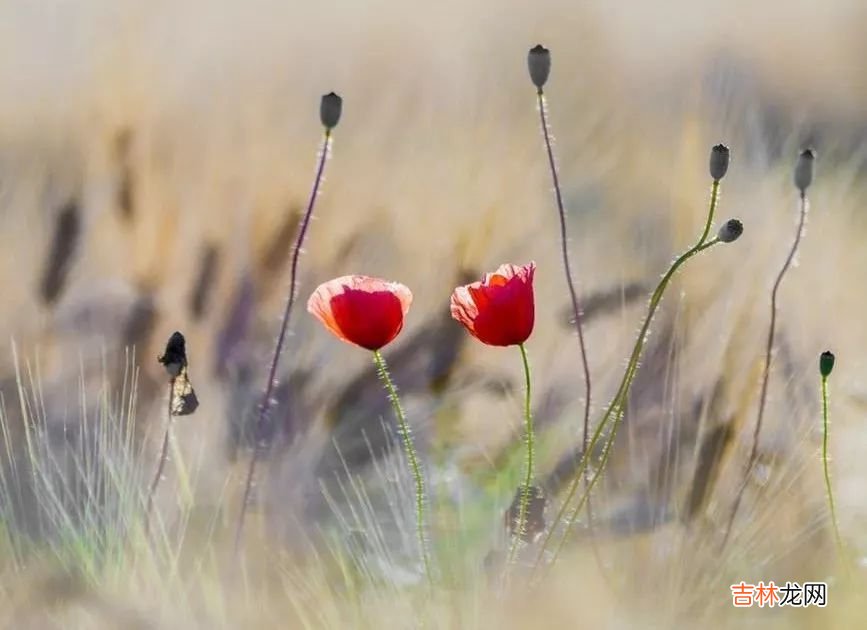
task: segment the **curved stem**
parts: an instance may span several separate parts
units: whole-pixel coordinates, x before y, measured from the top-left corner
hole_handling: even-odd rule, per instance
[[[590,435],[590,413],[592,397],[592,390],[588,356],[583,329],[581,308],[572,275],[569,257],[566,216],[555,158],[553,152],[548,121],[547,104],[543,89],[539,88],[537,92],[537,102],[540,118],[540,124],[544,138],[549,167],[551,173],[559,219],[561,255],[572,307],[573,320],[578,337],[585,387],[585,394],[582,429],[582,455],[587,451]],[[598,566],[603,576],[609,582],[602,557],[595,538],[593,508],[588,497],[587,508],[588,522],[593,552]],[[585,474],[585,488],[589,481],[589,476]]]
[[[158,465],[155,475],[151,483],[148,496],[145,519],[145,531],[149,531],[149,524],[155,498],[156,492],[162,477],[168,457],[168,453],[170,441],[170,434],[172,419],[172,398],[174,390],[175,378],[170,379],[167,409],[167,422]]]
[[[586,453],[589,437],[589,423],[591,403],[591,380],[588,357],[584,335],[579,301],[572,275],[567,244],[567,235],[566,216],[557,169],[552,147],[547,116],[547,105],[543,90],[540,88],[537,93],[538,106],[540,117],[540,124],[544,138],[550,171],[552,177],[556,203],[558,211],[560,231],[561,256],[572,307],[573,319],[578,337],[585,383],[585,397],[582,438],[583,449]]]
[[[313,186],[302,222],[294,245],[291,262],[289,294],[281,322],[280,329],[269,369],[269,373],[254,430],[254,446],[247,472],[243,496],[240,508],[234,543],[235,555],[239,551],[249,502],[259,456],[261,433],[272,402],[272,395],[276,380],[276,373],[286,336],[297,289],[297,273],[300,255],[323,177],[325,165],[329,154],[331,139],[331,129],[325,129]]]
[[[424,481],[409,426],[395,387],[389,374],[385,360],[380,351],[376,349],[373,353],[378,375],[386,388],[398,422],[399,433],[402,439],[405,452],[415,484],[416,522],[417,536],[425,572],[429,586],[433,586],[433,577],[425,532],[424,509],[426,501]]]
[[[829,414],[828,399],[827,376],[823,376],[821,380],[821,390],[823,414],[823,440],[822,455],[824,476],[833,530],[840,560],[845,563],[846,556],[843,541],[839,529],[831,483],[828,452],[829,434]]]
[[[696,245],[702,245],[707,241],[714,216],[716,207],[718,205],[719,197],[720,181],[715,179],[712,183],[710,204],[708,218],[702,235]]]
[[[519,544],[525,535],[527,512],[534,472],[534,433],[531,406],[531,373],[527,353],[524,344],[519,344],[525,377],[525,398],[524,407],[525,433],[524,437],[527,449],[525,479],[522,487],[517,526],[509,552],[509,564],[514,562]]]
[[[759,440],[767,399],[770,372],[776,329],[778,292],[784,277],[793,262],[803,235],[808,208],[808,203],[803,190],[800,195],[800,213],[797,231],[793,242],[785,262],[777,276],[771,292],[771,316],[766,345],[764,366],[760,398],[752,441],[752,445],[743,481],[739,487],[720,547],[720,551],[725,548],[730,537],[733,525],[752,471],[758,456]]]
[[[627,396],[638,367],[638,361],[646,339],[649,326],[669,281],[679,267],[694,255],[718,243],[716,238],[702,245],[693,248],[678,258],[663,278],[653,295],[650,307],[619,390],[607,413],[593,437],[589,447],[591,452],[601,435],[601,430],[608,421],[613,418],[611,431],[606,440],[601,461],[579,501],[568,518],[565,530],[554,552],[553,562],[557,558],[593,488],[604,469],[609,458],[611,449],[623,418]],[[583,457],[579,469],[582,472],[587,469],[590,457]],[[570,493],[563,505],[567,505],[578,486],[573,479],[574,490],[570,486]]]
[[[564,517],[569,506],[577,492],[579,483],[588,467],[590,458],[610,419],[614,417],[613,428],[606,442],[603,459],[586,488],[578,504],[573,510],[568,519],[565,531],[554,553],[551,563],[555,561],[604,467],[622,417],[623,409],[646,340],[650,325],[670,280],[681,266],[692,257],[720,242],[718,238],[707,240],[713,220],[719,197],[719,182],[715,179],[712,186],[708,213],[704,230],[698,241],[675,261],[660,281],[651,297],[645,319],[635,343],[625,372],[618,389],[583,454],[577,470],[558,513],[539,550],[533,569],[534,573],[540,568],[556,526]]]

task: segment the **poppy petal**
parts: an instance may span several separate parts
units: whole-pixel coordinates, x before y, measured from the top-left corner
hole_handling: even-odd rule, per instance
[[[372,350],[378,350],[394,339],[403,328],[404,320],[412,302],[412,294],[408,288],[401,284],[367,276],[356,275],[341,277],[322,284],[315,290],[308,301],[308,311],[320,320],[323,325],[341,340]]]
[[[482,281],[456,288],[451,297],[451,315],[458,321],[474,336],[484,343],[497,346],[518,345],[527,340],[533,330],[535,312],[533,286],[535,263],[531,262],[523,266],[508,264],[501,265],[494,273],[488,273]]]

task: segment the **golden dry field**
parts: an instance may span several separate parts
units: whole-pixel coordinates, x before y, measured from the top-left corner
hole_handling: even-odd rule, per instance
[[[857,628],[867,616],[867,181],[867,6],[858,0],[744,2],[603,0],[404,3],[388,0],[303,3],[292,0],[0,0],[0,628]],[[383,352],[412,430],[426,487],[424,526],[432,565],[429,585],[418,545],[416,492],[393,409],[368,353],[333,338],[305,308],[318,284],[350,273],[382,277],[409,286],[414,298],[401,333]],[[535,325],[527,342],[535,439],[535,483],[545,494],[540,536],[514,545],[504,516],[525,480],[525,376],[518,347],[493,347],[476,340],[449,315],[450,293],[507,263],[523,264],[535,260]],[[582,457],[586,384],[561,254],[561,225],[526,51],[540,42],[551,50],[551,72],[544,91],[591,379],[590,426],[600,438]],[[296,297],[264,422],[259,412],[288,295],[292,265],[324,139],[319,98],[333,90],[344,100],[298,261]],[[719,142],[732,150],[708,238],[731,217],[743,221],[742,237],[701,250],[671,277],[645,336],[639,335],[658,282],[706,228],[712,183],[707,157]],[[826,583],[827,606],[733,607],[733,583]],[[169,379],[158,361],[172,332],[182,330],[198,409],[171,417]],[[816,150],[803,237],[778,290],[771,363],[766,362],[773,287],[793,245],[803,207],[793,176],[802,149]],[[837,359],[828,379],[829,477],[823,475],[823,400],[818,356],[830,349]],[[247,471],[257,443],[257,466],[240,539],[236,540]],[[769,373],[761,433],[754,445],[765,367]],[[571,527],[565,523],[587,484],[595,483]],[[840,540],[835,539],[826,479],[832,480]],[[629,362],[637,338],[645,341],[638,362]]]

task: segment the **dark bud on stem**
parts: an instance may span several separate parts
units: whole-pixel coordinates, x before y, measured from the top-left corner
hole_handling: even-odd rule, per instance
[[[718,238],[721,242],[728,243],[735,241],[743,234],[743,225],[741,221],[737,219],[730,219],[721,227],[718,233]]]
[[[812,150],[808,149],[801,152],[796,165],[794,175],[794,181],[796,186],[803,194],[812,183],[815,155]]]
[[[541,45],[538,45],[530,49],[528,56],[528,67],[531,79],[534,84],[540,91],[547,81],[550,72],[551,62],[549,50]]]
[[[825,351],[820,356],[819,367],[821,376],[826,379],[832,372],[835,362],[835,355],[829,351]]]
[[[177,377],[181,371],[187,364],[187,360],[185,344],[185,339],[182,333],[178,332],[174,332],[168,340],[164,354],[157,359],[165,368],[168,374],[172,377]]]
[[[337,126],[341,116],[342,110],[342,98],[333,92],[322,96],[320,108],[320,118],[323,126],[328,130],[330,130]]]
[[[712,148],[710,157],[709,168],[711,176],[714,181],[720,181],[725,175],[728,169],[730,158],[730,151],[728,147],[722,144],[718,144]]]

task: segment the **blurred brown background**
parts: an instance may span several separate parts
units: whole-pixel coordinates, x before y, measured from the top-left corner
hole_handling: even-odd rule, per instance
[[[646,295],[673,256],[691,243],[707,212],[707,151],[719,141],[732,147],[718,220],[739,216],[747,229],[739,242],[706,252],[679,276],[658,317],[600,509],[612,533],[644,529],[683,513],[705,437],[720,425],[733,427],[719,487],[701,510],[713,524],[723,520],[749,445],[768,310],[768,291],[794,234],[797,206],[790,175],[799,148],[815,146],[819,159],[804,246],[781,294],[781,323],[762,453],[788,525],[775,544],[787,554],[822,529],[823,499],[815,453],[820,435],[817,356],[828,347],[838,352],[833,387],[835,466],[842,530],[862,550],[867,519],[862,485],[867,334],[863,325],[865,261],[863,199],[867,133],[867,10],[860,1],[716,2],[442,2],[416,7],[396,2],[42,1],[6,0],[0,7],[0,385],[9,415],[19,406],[13,353],[35,373],[49,422],[75,406],[81,379],[95,390],[118,383],[130,347],[140,368],[137,416],[142,427],[161,421],[164,382],[156,358],[172,330],[185,332],[200,411],[176,424],[180,443],[197,471],[196,493],[204,504],[225,501],[249,455],[247,429],[261,391],[288,279],[288,256],[309,190],[321,132],[317,114],[320,94],[334,90],[344,97],[344,112],[302,261],[300,292],[272,419],[272,511],[320,513],[317,481],[341,465],[330,440],[334,436],[353,468],[371,463],[364,431],[376,441],[389,411],[362,351],[342,345],[323,332],[302,309],[308,293],[322,280],[353,272],[405,282],[416,295],[406,330],[390,350],[393,369],[434,474],[442,474],[444,487],[484,487],[520,425],[520,364],[517,352],[481,347],[446,317],[451,287],[505,262],[537,261],[537,327],[528,347],[534,369],[536,413],[543,441],[539,477],[549,476],[577,444],[583,386],[557,246],[557,222],[525,55],[539,41],[552,49],[553,69],[546,91],[569,215],[573,265],[585,305],[596,418],[613,392],[642,316]],[[762,504],[743,511],[748,520],[773,508]]]

